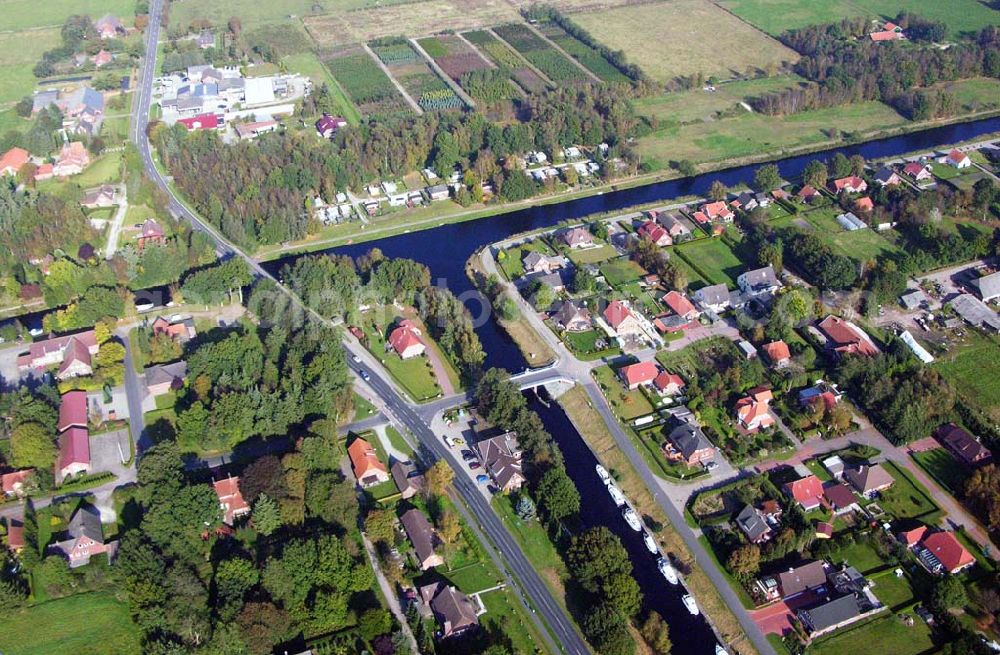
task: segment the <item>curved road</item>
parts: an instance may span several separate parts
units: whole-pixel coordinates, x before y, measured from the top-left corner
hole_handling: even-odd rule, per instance
[[[464,476],[456,476],[454,485],[481,528],[506,562],[505,574],[530,601],[532,617],[553,652],[560,651],[573,655],[584,655],[590,652],[569,616],[559,604],[486,500],[473,483]],[[257,276],[272,280],[298,304],[302,303],[251,257],[230,243],[211,226],[204,222],[181,202],[154,164],[150,143],[146,136],[161,21],[163,0],[151,0],[149,8],[149,21],[146,37],[146,55],[141,68],[135,119],[131,137],[138,149],[149,177],[169,195],[169,211],[177,217],[187,219],[194,228],[206,233],[213,238],[220,256],[238,256],[245,259]],[[456,470],[461,470],[461,465],[442,445],[420,413],[400,396],[375,367],[370,367],[368,383],[382,398],[387,408],[424,446],[435,459],[443,459]],[[350,366],[355,373],[361,373],[361,365],[352,361],[355,356],[360,360],[367,354],[345,342],[345,348],[352,360]],[[320,320],[324,320],[306,307],[305,311]]]

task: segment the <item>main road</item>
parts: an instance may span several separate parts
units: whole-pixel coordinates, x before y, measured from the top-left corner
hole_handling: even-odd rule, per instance
[[[481,528],[506,563],[505,576],[529,599],[532,619],[552,651],[561,651],[574,655],[584,655],[590,651],[569,617],[475,485],[465,476],[456,476],[454,485]],[[213,227],[204,222],[181,201],[155,165],[150,144],[146,134],[152,93],[152,81],[156,74],[156,56],[161,26],[163,0],[151,0],[149,7],[149,20],[146,37],[146,55],[143,61],[131,137],[139,151],[147,174],[169,197],[168,209],[174,216],[189,221],[193,227],[212,237],[220,256],[235,256],[243,258],[258,277],[270,279],[300,307],[302,302],[247,254],[229,242]],[[443,459],[456,470],[461,470],[461,465],[442,445],[423,416],[401,397],[381,373],[377,365],[365,370],[369,376],[368,383],[379,395],[396,420],[416,437],[434,458]],[[367,354],[356,346],[345,343],[353,372],[360,374],[362,358]],[[303,311],[320,321],[325,320],[304,306]]]

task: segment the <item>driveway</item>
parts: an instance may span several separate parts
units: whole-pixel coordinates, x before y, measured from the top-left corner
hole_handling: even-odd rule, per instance
[[[121,478],[132,467],[123,465],[123,459],[128,460],[132,457],[129,442],[129,431],[124,428],[90,436],[91,471],[100,472],[108,471],[113,473]]]

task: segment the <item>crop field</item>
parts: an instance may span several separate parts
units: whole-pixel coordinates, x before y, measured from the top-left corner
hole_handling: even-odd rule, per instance
[[[17,32],[0,32],[0,106],[15,102],[26,95],[31,95],[35,89],[37,80],[31,70],[41,57],[42,53],[59,45],[61,41],[58,28]]]
[[[722,5],[748,22],[768,33],[776,36],[788,30],[814,24],[836,22],[845,17],[862,16],[893,18],[901,11],[906,10],[930,19],[944,21],[949,27],[951,36],[977,31],[989,25],[1000,23],[1000,11],[990,8],[989,4],[978,0],[826,0],[819,2],[812,0],[722,0]]]
[[[486,25],[498,24],[520,20],[515,6],[499,0],[426,0],[422,2],[382,6],[361,11],[338,11],[326,14],[309,16],[303,19],[305,26],[321,48],[396,36],[402,33],[413,36],[437,33],[442,29],[442,17],[447,17],[447,28],[459,32],[481,28]]]
[[[358,125],[361,117],[359,112],[341,86],[319,59],[315,53],[309,52],[286,56],[280,61],[287,71],[300,73],[310,78],[317,87],[327,84],[337,104],[339,113],[353,125]]]
[[[461,80],[462,76],[473,71],[489,69],[491,65],[472,48],[457,37],[452,35],[435,36],[418,40],[419,44],[425,51],[445,73],[455,81]]]
[[[628,82],[629,78],[625,75],[606,59],[596,50],[565,31],[562,27],[553,23],[546,23],[540,29],[542,33],[578,61],[586,68],[606,82]]]
[[[52,0],[41,4],[33,0],[0,0],[0,11],[3,17],[0,27],[5,31],[15,31],[40,27],[60,27],[68,16],[79,14],[89,15],[96,19],[108,13],[117,15],[128,26],[134,13],[135,0]]]
[[[555,82],[570,82],[587,81],[586,75],[572,62],[523,24],[517,23],[509,23],[495,28],[494,32],[551,80]]]
[[[332,74],[361,112],[366,115],[377,114],[388,114],[408,110],[404,101],[390,79],[367,53],[360,49],[352,49],[329,55],[325,61]]]
[[[525,65],[524,61],[505,44],[486,30],[477,30],[462,35],[476,46],[479,51],[496,66],[502,70],[507,71],[511,79],[515,81],[520,87],[529,92],[542,92],[546,87],[546,82],[532,70]]]
[[[601,42],[613,50],[623,50],[628,60],[636,64],[655,80],[662,82],[699,73],[727,77],[734,71],[742,73],[750,69],[765,69],[798,60],[796,53],[713,4],[708,0],[673,0],[669,2],[654,3],[572,15],[573,20]]]
[[[461,100],[430,67],[419,53],[407,42],[388,45],[371,45],[372,49],[390,69],[393,76],[420,105],[426,111],[435,111],[461,108],[463,104]]]
[[[673,248],[673,253],[688,264],[711,284],[727,284],[730,288],[734,288],[736,278],[747,267],[733,252],[731,248],[720,238],[712,238],[699,240]]]
[[[636,151],[653,166],[664,167],[671,161],[689,160],[693,162],[708,162],[780,153],[789,149],[809,147],[838,141],[844,133],[863,134],[900,126],[908,121],[888,106],[878,102],[866,102],[808,111],[784,117],[771,117],[747,112],[733,117],[711,122],[700,122],[687,125],[667,125],[640,139]]]

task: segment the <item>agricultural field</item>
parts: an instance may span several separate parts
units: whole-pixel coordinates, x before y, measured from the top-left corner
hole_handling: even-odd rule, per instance
[[[420,105],[424,111],[433,111],[458,109],[463,106],[462,101],[430,67],[420,54],[406,41],[379,45],[371,44],[372,49],[383,63],[389,67],[393,76]]]
[[[419,39],[418,43],[424,50],[447,75],[457,82],[461,80],[462,76],[473,71],[483,70],[491,67],[488,62],[474,50],[457,37],[452,35],[444,35]]]
[[[405,101],[389,78],[372,58],[363,49],[353,48],[329,55],[324,61],[334,77],[363,115],[382,115],[408,111]]]
[[[602,80],[606,82],[629,82],[629,78],[606,59],[596,50],[565,31],[562,27],[553,23],[547,23],[540,27],[541,32],[552,41]]]
[[[241,19],[244,30],[271,23],[292,22],[299,23],[301,18],[329,13],[339,13],[370,8],[383,7],[409,2],[412,0],[282,0],[282,2],[259,2],[252,0],[229,0],[222,2],[215,0],[184,0],[170,4],[170,24],[172,28],[185,27],[195,20],[204,19],[216,24],[225,24],[231,16],[237,16]],[[129,3],[130,10],[135,3]]]
[[[839,206],[831,206],[810,211],[799,215],[814,228],[816,234],[834,250],[840,254],[862,262],[888,256],[902,255],[902,251],[887,239],[872,229],[866,229],[847,231],[834,218],[844,212]]]
[[[906,119],[885,104],[872,101],[802,112],[786,117],[771,117],[749,112],[713,122],[701,122],[688,125],[667,125],[638,140],[636,151],[652,166],[665,167],[672,161],[688,160],[698,163],[781,154],[788,150],[838,142],[844,133],[864,134],[901,126],[907,123]]]
[[[569,83],[587,81],[587,77],[577,66],[535,33],[523,23],[509,23],[495,28],[494,32],[533,65],[552,81],[558,83],[562,82]]]
[[[628,60],[643,69],[650,78],[665,83],[677,77],[699,74],[728,77],[734,72],[743,73],[750,69],[770,69],[798,59],[796,53],[713,4],[708,0],[674,0],[668,3],[653,3],[573,15],[573,20],[601,42],[613,50],[623,50]]]
[[[959,394],[971,405],[985,412],[995,420],[1000,422],[1000,338],[982,334],[974,330],[967,330],[960,344],[954,345],[948,353],[939,356],[934,366],[954,385]]]
[[[117,600],[111,592],[102,591],[75,595],[43,603],[13,612],[4,618],[4,628],[0,633],[0,650],[11,655],[59,655],[70,652],[86,655],[138,655],[141,651],[135,627],[130,618],[127,603]]]
[[[725,283],[731,288],[736,288],[735,280],[747,267],[721,238],[712,238],[699,240],[673,248],[673,254],[678,255],[678,259],[683,259],[692,268],[699,273],[699,277],[706,280],[710,284],[718,284]]]
[[[525,64],[525,62],[504,43],[486,30],[476,30],[463,35],[468,40],[475,45],[482,54],[501,70],[506,71],[511,79],[527,92],[535,93],[544,91],[547,85],[541,77]]]
[[[361,115],[344,90],[319,59],[314,52],[303,53],[288,55],[280,61],[287,71],[299,73],[310,78],[317,88],[326,83],[338,105],[338,113],[354,126],[360,122]]]
[[[0,107],[13,104],[24,96],[31,95],[35,89],[37,81],[32,70],[45,51],[55,48],[61,44],[59,29],[54,28],[15,32],[0,32]]]
[[[306,28],[321,48],[397,36],[402,32],[408,35],[423,35],[437,33],[443,28],[442,17],[447,17],[447,28],[459,32],[478,29],[485,25],[499,24],[519,20],[519,14],[513,5],[492,0],[427,0],[419,3],[407,2],[396,4],[388,4],[362,11],[341,11],[315,16],[310,16],[303,19]],[[375,4],[367,1],[366,6]]]
[[[873,18],[892,18],[905,9],[929,19],[944,21],[949,27],[953,36],[977,31],[989,25],[1000,23],[1000,12],[990,8],[989,3],[971,0],[828,0],[821,2],[810,0],[722,0],[722,6],[765,32],[776,36],[788,30],[814,24],[836,22],[845,17],[860,16],[869,16]]]
[[[89,15],[96,19],[108,13],[116,14],[127,25],[131,22],[131,18],[134,14],[135,0],[53,0],[49,2],[39,3],[32,0],[2,0],[1,4],[3,15],[2,30],[7,31],[15,31],[41,27],[60,27],[68,16],[79,14]]]
[[[510,101],[520,95],[517,88],[510,80],[509,71],[497,67],[489,61],[474,47],[455,35],[441,35],[418,40],[419,44],[445,74],[457,83],[471,96],[483,106],[509,114],[512,109]]]

